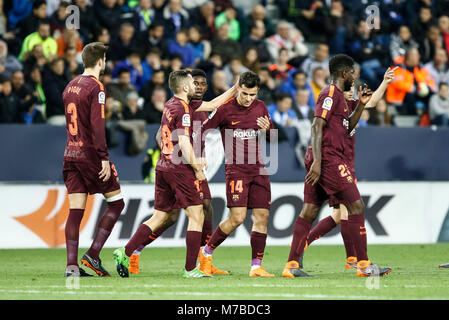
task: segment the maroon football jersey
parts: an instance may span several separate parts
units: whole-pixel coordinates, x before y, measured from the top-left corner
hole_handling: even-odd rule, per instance
[[[104,87],[102,83],[93,76],[88,76],[80,75],[73,79],[66,87],[63,93],[63,99],[65,111],[66,121],[67,141],[64,156],[64,161],[87,162],[97,162],[103,160],[108,160],[108,153],[105,135],[105,123],[104,106],[106,99]]]
[[[193,112],[192,115],[193,126],[192,127],[193,133],[192,131],[193,145],[196,157],[205,157],[205,137],[202,136],[201,131],[201,127],[203,122],[207,119],[208,119],[209,113],[207,112]],[[192,107],[196,107],[198,106],[197,102],[194,102],[195,105]]]
[[[178,144],[178,137],[181,135],[189,136],[192,144],[192,113],[201,105],[202,101],[197,100],[193,100],[188,104],[183,100],[174,96],[165,103],[161,123],[161,134],[162,146],[161,155],[156,166],[156,170],[171,172],[181,172],[192,171],[193,169],[186,160],[180,161],[183,159],[181,150]]]
[[[349,119],[350,111],[343,94],[335,85],[329,85],[321,91],[317,100],[315,112],[315,116],[325,119],[327,123],[323,129],[322,146],[322,160],[326,162],[342,159],[346,159],[345,155],[345,150],[347,143],[347,132],[349,125]]]
[[[347,139],[347,147],[345,150],[345,155],[348,161],[348,165],[350,165],[354,168],[355,152],[355,128],[348,134]],[[359,102],[359,100],[350,100],[352,101],[347,101],[347,104],[349,108],[349,114],[351,114],[356,108]]]
[[[253,176],[260,175],[260,168],[264,167],[258,137],[260,128],[257,124],[257,118],[266,116],[270,118],[267,108],[262,100],[256,99],[249,107],[245,107],[238,104],[237,99],[234,98],[216,109],[203,124],[202,130],[205,134],[208,129],[220,128],[225,154],[225,169],[227,175],[233,174],[237,174],[241,176]],[[273,124],[270,119],[271,127],[269,128],[273,129]],[[232,142],[232,145],[226,146]]]

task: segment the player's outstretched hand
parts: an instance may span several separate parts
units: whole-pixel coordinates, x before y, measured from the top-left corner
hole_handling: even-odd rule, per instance
[[[99,173],[99,178],[103,180],[104,182],[108,180],[109,179],[111,175],[111,171],[110,162],[106,160],[107,161],[102,161],[102,169]]]
[[[366,84],[365,83],[362,90],[362,86],[359,87],[359,101],[364,105],[366,105],[371,98],[373,93],[371,89],[370,90]]]
[[[270,129],[270,122],[267,116],[263,116],[265,117],[261,117],[257,118],[257,124],[261,129],[266,131]]]
[[[313,161],[312,165],[311,165],[310,169],[305,178],[305,181],[310,184],[315,185],[319,180],[321,173],[321,164],[317,162]]]
[[[399,67],[397,66],[393,68],[389,67],[385,73],[384,76],[384,81],[388,84],[390,84],[394,79],[394,71]]]
[[[199,170],[201,171],[195,171],[195,175],[196,177],[199,181],[203,181],[206,180],[206,177],[203,171],[204,170]]]

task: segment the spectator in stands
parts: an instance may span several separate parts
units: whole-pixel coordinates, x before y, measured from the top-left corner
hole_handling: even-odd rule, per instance
[[[161,51],[157,48],[152,48],[146,53],[145,58],[141,65],[142,65],[143,73],[143,84],[146,84],[151,78],[154,70],[159,70],[162,66],[161,55]]]
[[[23,113],[23,119],[26,124],[39,123],[44,123],[45,114],[46,110],[46,99],[44,91],[42,85],[42,75],[39,67],[37,65],[32,68],[30,73],[27,82],[30,86],[34,96],[36,97],[35,103]]]
[[[67,47],[65,51],[64,57],[65,63],[65,69],[67,73],[66,76],[67,79],[71,80],[78,75],[82,74],[84,69],[82,64],[78,62],[76,49],[73,47]]]
[[[16,123],[20,122],[20,119],[18,105],[18,97],[12,93],[12,89],[11,80],[5,77],[1,77],[0,82],[0,123]]]
[[[405,62],[398,67],[395,72],[395,80],[389,84],[387,88],[386,97],[388,103],[395,105],[397,110],[402,114],[409,115],[419,115],[424,112],[424,108],[428,99],[430,91],[436,91],[435,82],[427,70],[420,63],[420,56],[417,48],[410,48],[405,55]]]
[[[126,103],[122,113],[123,115],[123,119],[126,120],[143,120],[145,119],[143,110],[139,106],[139,96],[137,92],[136,91],[132,91],[127,94],[126,99]]]
[[[89,3],[88,0],[75,0],[75,4],[79,9],[80,17],[79,32],[80,36],[84,43],[87,43],[94,39],[95,31],[99,29],[100,25],[97,20],[94,13],[93,8]]]
[[[440,48],[444,48],[443,43],[443,39],[439,27],[436,25],[431,25],[428,29],[426,35],[423,39],[419,44],[419,48],[420,54],[422,58],[423,63],[427,63],[433,60],[435,55],[435,51]]]
[[[209,58],[211,51],[211,46],[210,41],[203,39],[202,30],[200,26],[196,25],[190,27],[188,35],[189,37],[189,44],[193,50],[194,62],[194,66],[202,60],[206,60]]]
[[[220,55],[222,59],[224,64],[227,64],[230,60],[232,56],[239,55],[241,54],[240,45],[235,41],[229,38],[228,39],[229,29],[229,23],[223,23],[218,29],[217,33],[215,37],[211,43],[212,47],[212,51]]]
[[[431,7],[427,5],[424,5],[419,8],[419,16],[409,23],[410,27],[413,38],[419,43],[422,42],[430,26],[436,23],[436,21],[433,17]]]
[[[308,103],[311,107],[315,108],[315,102],[312,90],[310,86],[306,80],[306,75],[304,71],[300,69],[294,71],[289,79],[282,84],[279,90],[283,92],[289,93],[294,102],[296,94],[299,89],[305,89],[311,92],[310,93]]]
[[[125,59],[129,55],[131,51],[135,50],[137,44],[134,38],[135,30],[133,26],[129,22],[125,22],[120,26],[120,30],[119,35],[111,38],[110,49],[109,48],[110,58],[113,61],[121,61]]]
[[[276,82],[276,86],[278,87],[284,82],[288,79],[288,73],[295,68],[289,64],[288,65],[289,58],[288,53],[288,49],[286,48],[280,48],[279,51],[278,58],[275,64],[272,64],[269,68],[271,75],[274,79]]]
[[[150,25],[148,33],[143,33],[143,37],[139,40],[139,47],[141,46],[145,53],[154,48],[158,48],[160,50],[161,54],[162,61],[167,60],[169,56],[168,42],[164,37],[164,25],[156,21]]]
[[[441,31],[441,32],[443,39],[443,44],[447,51],[449,56],[449,16],[445,15],[443,15],[439,18],[438,23],[438,25]]]
[[[365,20],[359,20],[357,31],[354,41],[351,42],[350,47],[350,52],[352,53],[352,57],[361,64],[361,77],[366,80],[369,87],[371,88],[375,88],[379,85],[385,71],[383,66],[385,63],[385,57],[388,53],[383,47],[381,41],[377,38],[376,34],[372,33],[372,29],[370,28]]]
[[[62,35],[64,29],[66,29],[66,20],[69,14],[69,13],[66,9],[71,4],[63,1],[59,3],[58,7],[49,18],[51,27],[51,32],[55,38],[60,38],[58,37]]]
[[[155,89],[163,89],[166,93],[166,97],[171,97],[171,92],[169,88],[168,87],[165,74],[165,70],[163,69],[154,69],[152,75],[151,80],[147,82],[139,92],[139,95],[144,98],[145,102],[147,102],[151,101],[151,98]]]
[[[64,75],[64,67],[65,67],[63,58],[56,58],[51,61],[49,67],[44,71],[43,78],[43,87],[44,93],[46,97],[46,109],[47,123],[54,125],[65,125],[66,123],[64,112],[64,106],[62,96],[62,94],[68,82]]]
[[[194,65],[195,60],[193,47],[187,42],[189,38],[188,33],[186,29],[181,29],[176,33],[175,40],[169,41],[169,50],[170,54],[180,54],[182,58],[182,67],[190,67]]]
[[[330,75],[328,67],[329,59],[329,46],[325,43],[319,43],[315,48],[313,56],[311,55],[306,58],[301,65],[301,68],[307,75],[308,80],[312,77],[312,73],[317,67],[321,67],[326,73],[326,77]]]
[[[43,56],[50,60],[56,56],[57,52],[57,42],[51,37],[50,30],[50,25],[48,20],[41,20],[39,24],[37,31],[30,34],[26,37],[23,43],[21,51],[18,58],[22,60],[25,54],[33,49],[34,46],[38,44],[42,45],[43,52]]]
[[[272,59],[269,51],[267,45],[265,38],[265,32],[266,30],[263,21],[259,20],[255,20],[250,26],[249,35],[248,37],[243,37],[242,45],[245,52],[248,48],[256,48],[259,56],[259,60],[261,64],[269,63]]]
[[[327,36],[328,42],[330,45],[330,52],[333,54],[342,53],[346,52],[346,47],[345,47],[347,39],[351,39],[356,29],[355,24],[351,16],[345,12],[343,4],[341,0],[332,0],[329,11],[329,15],[325,16],[323,23],[325,32]]]
[[[81,53],[83,49],[83,43],[80,38],[79,35],[78,31],[75,29],[63,29],[62,35],[56,39],[57,45],[58,45],[57,56],[59,57],[63,57],[65,53],[66,48],[68,47],[72,47],[76,49],[76,54],[81,54]]]
[[[259,58],[258,51],[254,48],[248,48],[245,52],[242,61],[243,65],[248,69],[254,72],[258,73],[261,67],[259,60]]]
[[[27,52],[22,60],[23,69],[24,73],[28,74],[32,68],[36,65],[42,70],[43,70],[45,64],[49,61],[43,54],[43,50],[42,45],[38,44],[36,44],[30,52]]]
[[[47,16],[47,8],[46,1],[42,0],[35,0],[32,5],[32,13],[18,23],[18,37],[21,39],[25,39],[29,35],[37,30],[39,26],[39,22],[46,20]]]
[[[271,119],[276,123],[281,126],[288,127],[293,125],[298,118],[295,112],[292,108],[292,100],[289,94],[285,93],[280,93],[276,95],[276,102],[268,106],[268,111]]]
[[[135,89],[131,83],[131,74],[129,70],[125,68],[121,68],[117,74],[117,82],[106,85],[106,90],[108,94],[121,103],[122,107],[126,105],[126,97],[131,91],[135,91]]]
[[[32,116],[36,114],[35,108],[38,101],[37,94],[33,88],[29,84],[25,82],[25,78],[22,71],[17,71],[13,73],[11,80],[13,94],[17,97],[20,122],[32,123]],[[43,118],[39,111],[39,113],[36,117],[37,122],[43,122]]]
[[[113,78],[117,78],[119,70],[123,68],[129,70],[130,74],[130,83],[136,90],[140,90],[144,84],[143,77],[143,69],[141,64],[141,60],[139,54],[135,51],[131,51],[127,56],[125,60],[119,62],[113,70],[112,74]]]
[[[318,66],[313,70],[311,79],[309,82],[309,84],[312,89],[313,96],[315,101],[316,102],[321,91],[327,85],[326,78],[326,72],[322,67]]]
[[[121,17],[123,13],[123,10],[119,4],[117,0],[95,0],[93,6],[94,12],[97,20],[100,25],[108,29],[111,34],[116,34],[119,29],[121,25]]]
[[[438,93],[433,94],[429,102],[429,114],[431,121],[431,123],[436,125],[443,126],[449,126],[449,84],[444,82],[440,82],[438,89]]]
[[[275,26],[271,18],[266,14],[266,10],[262,4],[256,4],[252,9],[249,15],[246,17],[245,22],[246,22],[245,33],[248,33],[248,29],[249,29],[256,24],[259,22],[263,23],[264,27],[265,30],[266,28],[266,36],[270,36],[274,34],[275,34],[276,30],[275,31]],[[249,34],[251,31],[249,30]]]
[[[18,70],[22,70],[22,65],[15,56],[8,53],[8,47],[6,42],[2,40],[0,40],[0,75],[9,78],[11,77],[12,73]]]
[[[105,107],[105,119],[107,122],[111,121],[115,121],[123,119],[123,116],[121,111],[122,107],[121,104],[112,97],[108,96],[106,100]]]
[[[300,119],[307,119],[311,121],[313,121],[314,115],[314,109],[312,105],[310,105],[310,98],[311,92],[304,88],[303,89],[299,89],[296,93],[294,103],[295,101],[296,108],[298,115],[296,116]]]
[[[17,1],[13,1],[12,8],[7,14],[8,25],[10,26],[10,29],[16,29],[19,22],[24,19],[32,13],[33,2],[26,0],[15,0]],[[3,0],[2,2],[2,8],[3,6]]]
[[[232,6],[227,8],[216,17],[215,22],[215,26],[217,30],[221,25],[225,23],[229,24],[228,38],[237,41],[240,39],[240,24],[238,20],[237,19],[237,10],[233,7]]]
[[[312,42],[320,42],[325,41],[323,24],[324,16],[328,14],[325,6],[324,1],[316,0],[297,0],[293,1],[289,1],[288,14],[289,20],[294,21],[294,22],[298,29],[302,31],[302,33],[306,35],[307,41]]]
[[[233,85],[238,76],[242,73],[248,71],[247,67],[243,65],[241,58],[238,56],[234,56],[230,61],[229,63],[224,66],[223,71],[225,72],[226,76],[226,82],[229,87]]]
[[[440,49],[436,49],[435,54],[433,61],[426,63],[424,67],[428,71],[430,75],[435,81],[435,85],[438,86],[440,82],[444,82],[449,83],[449,73],[448,56],[446,50],[442,48],[438,48]]]
[[[149,27],[155,18],[155,13],[153,9],[152,10],[152,5],[151,0],[139,0],[138,4],[134,9],[139,19],[139,32],[147,32]]]
[[[273,102],[273,98],[276,87],[276,83],[274,79],[272,78],[270,70],[266,68],[261,68],[258,73],[258,74],[260,78],[260,85],[258,95],[258,99],[260,99],[265,102],[266,106],[272,103]]]
[[[390,54],[391,58],[395,64],[401,64],[404,60],[404,56],[406,52],[409,48],[418,48],[418,44],[412,37],[409,27],[406,25],[401,25],[398,32],[391,35],[390,44],[389,46],[390,50]]]
[[[183,63],[183,59],[182,55],[178,53],[175,53],[170,55],[169,65],[165,70],[166,78],[167,80],[171,72],[180,70],[182,67]]]
[[[202,6],[193,9],[191,21],[201,27],[201,32],[206,40],[211,40],[214,38],[216,30],[215,27],[215,15],[214,13],[215,9],[215,5],[213,1],[206,1]]]
[[[205,94],[203,98],[204,101],[210,101],[212,100],[229,89],[229,86],[227,82],[227,79],[225,71],[221,70],[215,70],[212,77],[212,82]]]
[[[151,99],[145,103],[143,109],[144,115],[146,122],[150,124],[155,123],[159,124],[161,121],[162,115],[164,108],[165,102],[168,100],[166,92],[163,88],[158,87],[154,89],[151,95]]]
[[[182,0],[168,0],[168,4],[164,7],[163,11],[164,27],[165,37],[169,39],[174,39],[179,30],[182,29],[188,28],[190,24],[189,21],[189,15],[187,11],[182,8]]]
[[[267,45],[271,56],[273,60],[277,60],[280,47],[281,48],[287,48],[289,54],[289,58],[307,55],[308,51],[301,33],[295,38],[291,36],[294,34],[292,27],[287,21],[280,21],[277,26],[277,33],[271,36],[267,40]],[[300,32],[296,28],[295,31]]]
[[[392,118],[390,114],[388,112],[388,107],[386,102],[385,99],[381,99],[378,103],[375,108],[373,108],[369,109],[370,115],[368,123],[373,125],[382,126],[390,126],[391,124]]]

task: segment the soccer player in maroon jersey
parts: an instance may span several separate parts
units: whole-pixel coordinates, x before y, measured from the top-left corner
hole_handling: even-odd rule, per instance
[[[347,256],[345,268],[350,269],[357,269],[357,259],[354,246],[351,239],[348,234],[347,226],[348,214],[347,209],[344,204],[339,204],[337,200],[331,196],[329,200],[329,206],[334,208],[331,215],[321,220],[310,232],[307,238],[305,249],[314,241],[320,238],[332,230],[336,226],[341,223],[341,232]],[[383,97],[387,87],[394,79],[394,72],[396,68],[388,68],[384,75],[383,81],[374,92],[371,98],[366,105],[365,109],[374,108]],[[357,183],[354,164],[355,154],[355,129],[353,129],[346,139],[348,149],[345,152],[346,159],[352,176]],[[349,108],[349,112],[352,113],[358,105],[359,101],[354,99],[354,87],[351,87],[351,90],[343,92],[345,99]],[[312,149],[310,145],[306,153],[306,157],[313,159]],[[299,262],[301,268],[303,268],[302,259],[301,255]],[[289,271],[285,276],[290,276]]]
[[[143,249],[159,237],[167,229],[177,222],[180,213],[180,209],[175,209],[170,212],[170,218],[157,231],[152,233],[133,253],[130,258],[130,265],[128,269],[130,273],[137,274],[140,272],[139,265],[140,255]],[[212,231],[212,213],[211,196],[207,180],[206,178],[201,184],[203,195],[203,206],[204,218],[201,241],[201,246],[204,246],[211,235]],[[200,69],[194,69],[190,72],[194,80],[195,91],[194,100],[202,100],[204,95],[208,88],[207,78],[205,72]],[[204,139],[202,139],[201,132],[195,132],[194,130],[195,139],[200,139],[200,150],[197,150],[195,142],[194,147],[195,154],[200,158],[205,149]],[[192,117],[192,121],[195,125],[196,120],[202,123],[208,118],[209,114],[208,112],[193,112]],[[162,150],[161,128],[159,128],[156,138],[158,145]],[[228,274],[229,272],[220,270],[212,265],[212,274]],[[193,129],[200,129],[200,126],[195,126],[194,124]]]
[[[290,273],[290,277],[296,277],[309,276],[299,266],[298,259],[303,253],[307,238],[313,222],[316,218],[325,200],[332,196],[337,203],[345,205],[348,211],[348,234],[354,245],[358,263],[357,268],[357,276],[380,276],[391,272],[391,268],[379,267],[371,263],[368,257],[367,250],[366,230],[364,224],[364,205],[350,170],[350,166],[345,155],[347,151],[347,135],[351,133],[360,119],[361,113],[373,94],[366,86],[359,89],[359,103],[351,114],[342,92],[350,90],[354,80],[354,62],[352,58],[344,54],[336,54],[329,62],[329,68],[333,83],[322,90],[317,101],[314,120],[312,126],[312,147],[313,159],[309,157],[305,159],[307,173],[304,186],[304,204],[300,214],[296,221],[290,253],[283,275]]]
[[[168,220],[173,209],[184,209],[189,220],[186,237],[187,250],[185,268],[181,276],[188,278],[198,278],[207,276],[195,266],[201,243],[202,229],[204,220],[202,182],[206,179],[202,169],[206,164],[204,158],[196,158],[192,144],[192,131],[191,120],[193,111],[212,111],[236,94],[236,85],[223,94],[209,102],[205,102],[193,100],[194,94],[194,80],[189,71],[185,70],[171,72],[169,78],[169,87],[174,92],[174,96],[166,102],[161,122],[162,148],[160,157],[156,169],[155,197],[154,212],[150,219],[141,224],[125,247],[114,250],[114,258],[116,263],[117,271],[121,277],[128,277],[129,258],[137,247],[141,245],[152,233],[157,231]]]
[[[251,208],[253,215],[253,226],[251,234],[252,264],[249,276],[254,277],[273,277],[274,275],[266,272],[262,264],[267,234],[267,225],[271,200],[271,193],[269,177],[262,160],[258,136],[273,128],[269,114],[264,102],[256,98],[260,85],[260,77],[253,72],[249,71],[240,75],[238,93],[236,97],[217,109],[203,124],[203,131],[220,127],[223,145],[225,149],[226,165],[226,183],[227,205],[230,209],[230,217],[221,222],[212,235],[206,246],[200,252],[200,269],[206,274],[211,274],[212,255],[214,250],[242,223],[246,217],[247,208]],[[226,144],[232,140],[232,147]]]
[[[91,247],[81,258],[82,263],[93,270],[100,276],[110,276],[102,265],[99,256],[100,251],[111,232],[124,207],[124,203],[120,188],[117,172],[113,164],[109,161],[105,135],[105,127],[104,106],[106,99],[104,86],[98,79],[106,64],[105,57],[108,47],[100,42],[94,42],[85,46],[82,53],[82,58],[85,70],[83,74],[73,79],[66,87],[63,93],[63,100],[65,109],[67,136],[67,142],[64,154],[63,175],[68,194],[70,209],[65,228],[67,259],[66,276],[90,276],[77,264],[78,254],[79,230],[86,204],[88,194],[102,193],[106,199],[108,206],[99,223]]]

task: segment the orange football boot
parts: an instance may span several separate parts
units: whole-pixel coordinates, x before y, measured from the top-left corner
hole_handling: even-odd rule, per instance
[[[274,277],[274,274],[269,274],[271,273],[266,272],[263,266],[261,266],[256,269],[252,270],[250,270],[249,275],[249,277]]]
[[[128,271],[134,274],[138,274],[140,273],[139,264],[140,255],[134,254],[132,254],[129,259],[129,264]]]

